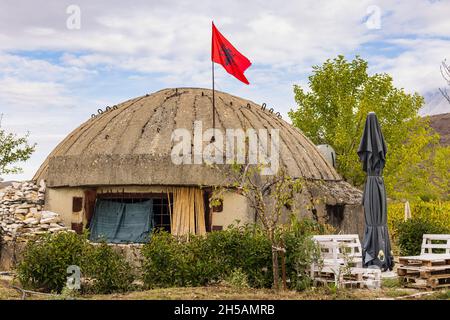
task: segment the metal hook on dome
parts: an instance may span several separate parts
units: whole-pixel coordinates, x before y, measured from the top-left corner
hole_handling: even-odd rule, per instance
[[[281,112],[276,112],[277,117],[280,119],[282,119],[282,117],[280,113]]]
[[[91,114],[91,119],[96,117],[96,115],[95,114]]]
[[[273,113],[274,109],[272,108],[270,108],[269,111],[269,113]]]
[[[97,110],[98,114],[102,114],[103,112],[103,110],[101,109],[99,109]]]
[[[115,104],[112,108],[113,110],[117,110],[118,108],[117,104],[116,106]]]
[[[110,105],[109,107],[108,105],[105,109],[105,111],[110,111],[111,109]]]
[[[266,103],[263,103],[261,107],[262,110],[265,110],[266,108]]]
[[[251,107],[250,103],[247,103],[247,108],[250,109],[251,109]]]

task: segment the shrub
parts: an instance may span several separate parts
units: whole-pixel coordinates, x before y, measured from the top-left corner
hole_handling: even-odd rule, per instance
[[[442,202],[438,201],[428,202],[419,201],[411,203],[411,215],[412,219],[404,222],[404,203],[389,203],[388,208],[388,225],[393,242],[400,248],[400,255],[412,255],[419,254],[422,241],[422,237],[424,233],[450,233],[450,201]]]
[[[237,226],[231,225],[226,230],[209,233],[207,239],[207,249],[210,261],[215,261],[216,265],[216,270],[218,273],[216,279],[223,279],[229,276],[235,268],[240,268],[247,276],[249,285],[253,287],[266,287],[272,284],[271,265],[271,245],[269,240],[258,227],[253,225]]]
[[[164,231],[158,230],[152,234],[150,242],[142,247],[143,262],[143,278],[144,284],[148,287],[160,287],[179,286],[183,285],[183,271],[184,267],[183,258],[181,247],[173,236]]]
[[[71,264],[80,267],[82,276],[88,277],[92,280],[92,284],[85,288],[89,292],[102,293],[122,292],[129,289],[134,279],[132,268],[119,253],[115,252],[112,248],[104,243],[99,245],[93,245],[89,243],[87,234],[80,235],[70,232],[62,232],[55,234],[48,234],[28,243],[25,248],[23,259],[17,267],[18,278],[23,286],[31,289],[61,293],[67,282],[67,269]]]
[[[410,219],[405,222],[399,223],[397,227],[398,233],[398,244],[400,248],[400,254],[408,256],[411,255],[419,255],[420,253],[423,235],[429,233],[433,234],[448,233],[450,232],[450,228],[444,226],[431,219],[430,219],[420,217],[416,218]]]
[[[231,226],[224,230],[209,233],[205,236],[190,236],[190,240],[176,238],[164,231],[158,231],[152,234],[151,241],[143,247],[142,252],[144,258],[143,267],[143,281],[147,288],[181,286],[201,286],[224,280],[228,281],[237,277],[237,271],[240,275],[245,275],[245,281],[249,286],[259,288],[272,286],[272,273],[271,242],[260,228],[254,225]],[[309,236],[321,226],[311,221],[302,220],[281,231],[281,235],[286,247],[286,271],[292,288],[303,289],[309,284],[309,278],[306,270],[315,256],[316,248]]]
[[[17,268],[18,277],[23,286],[34,289],[40,289],[49,292],[61,292],[67,281],[67,268],[71,265],[81,266],[83,258],[83,254],[86,250],[88,246],[87,235],[80,236],[74,233],[68,232],[59,232],[61,233],[45,235],[39,239],[28,242],[24,251],[23,259],[19,264]]]
[[[217,282],[224,279],[237,267],[241,268],[253,286],[265,286],[271,281],[267,266],[270,265],[270,242],[259,232],[253,227],[248,226],[242,227],[231,227],[224,231],[212,232],[204,236],[197,236],[191,235],[188,241],[182,238],[178,239],[163,231],[156,231],[152,236],[150,242],[143,247],[142,252],[144,258],[143,267],[143,281],[147,287],[196,286]]]
[[[450,201],[435,201],[429,202],[417,201],[410,204],[412,218],[417,218],[426,219],[433,222],[434,224],[439,225],[450,230]],[[388,203],[388,226],[394,238],[397,234],[397,226],[404,221],[404,202]]]
[[[92,285],[87,287],[86,291],[94,293],[101,293],[106,294],[116,292],[125,292],[130,289],[135,278],[130,264],[126,261],[124,257],[117,252],[110,246],[105,243],[102,243],[98,245],[91,245],[85,256],[83,263],[84,268],[83,269],[86,276],[93,279]]]

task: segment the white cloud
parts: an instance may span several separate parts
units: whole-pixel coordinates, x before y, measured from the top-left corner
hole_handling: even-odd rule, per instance
[[[450,57],[450,41],[418,38],[419,39],[396,39],[389,42],[400,47],[402,51],[399,55],[392,57],[386,57],[378,55],[371,59],[373,70],[377,72],[387,72],[393,76],[396,85],[403,87],[409,91],[416,91],[425,94],[431,91],[436,91],[438,87],[446,85],[443,78],[442,78],[439,67],[446,54]]]
[[[25,81],[12,78],[4,78],[0,80],[0,103],[10,105],[21,107],[30,107],[35,108],[43,105],[48,106],[70,106],[70,99],[66,98],[65,87],[59,84],[51,82],[41,82]]]
[[[346,54],[349,58],[363,50],[372,72],[387,72],[393,75],[396,85],[425,94],[443,84],[439,71],[439,62],[446,57],[450,60],[450,46],[448,41],[450,1],[386,1],[321,0],[299,1],[232,1],[214,2],[205,0],[191,1],[161,1],[137,0],[130,3],[118,0],[102,1],[76,0],[81,9],[81,30],[69,30],[66,26],[66,8],[74,1],[15,0],[13,4],[4,0],[0,4],[0,111],[6,114],[11,130],[21,131],[24,126],[30,129],[39,144],[39,153],[27,168],[26,174],[30,177],[40,161],[62,137],[99,107],[159,88],[154,86],[211,86],[210,56],[211,20],[232,43],[254,63],[246,74],[252,86],[242,85],[216,66],[216,88],[273,106],[285,116],[294,103],[292,88],[293,83],[305,84],[312,66],[340,54]],[[382,11],[381,30],[368,30],[363,22],[368,5],[378,5]],[[380,43],[370,51],[364,51],[367,43]],[[55,52],[54,57],[39,56],[40,52]],[[35,109],[50,111],[44,114]]]

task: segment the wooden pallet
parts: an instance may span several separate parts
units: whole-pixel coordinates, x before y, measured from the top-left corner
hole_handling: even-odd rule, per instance
[[[400,276],[413,276],[422,278],[426,279],[436,275],[450,275],[450,265],[446,265],[442,266],[433,266],[431,267],[423,266],[416,267],[418,266],[399,266],[397,269],[397,274]]]
[[[366,288],[368,287],[367,282],[362,281],[344,280],[339,283],[341,287],[346,288]],[[313,280],[317,283],[324,284],[335,284],[335,283],[334,279],[322,278],[318,277],[320,278],[316,278]]]
[[[450,254],[425,254],[418,256],[413,256],[399,257],[399,262],[400,266],[422,267],[426,267],[443,266],[450,265]]]
[[[422,289],[431,290],[450,287],[450,235],[438,235],[424,234],[421,252],[420,256],[411,256],[399,257],[399,265],[397,269],[397,274],[399,275],[401,283],[405,286]]]
[[[407,287],[410,287],[419,289],[432,290],[446,288],[450,287],[450,274],[446,274],[444,275],[437,275],[426,278],[423,278],[415,276],[400,276],[400,280],[403,285]]]
[[[339,275],[339,268],[325,267],[323,268],[312,271],[313,278],[316,282],[325,283],[336,283],[344,287],[354,287],[358,288],[371,287],[379,287],[381,284],[381,274],[380,270],[375,269],[359,268],[352,267],[346,272],[342,270]]]
[[[323,235],[313,236],[313,240],[320,246],[322,265],[321,269],[317,264],[312,263],[310,269],[312,279],[317,282],[326,284],[333,283],[343,287],[372,288],[380,287],[381,283],[381,271],[377,269],[362,268],[362,253],[361,246],[358,235],[354,234],[350,235]]]

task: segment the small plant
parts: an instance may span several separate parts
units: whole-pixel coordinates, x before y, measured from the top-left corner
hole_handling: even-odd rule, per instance
[[[321,263],[320,249],[311,238],[312,234],[316,234],[320,226],[317,222],[307,219],[298,220],[296,217],[292,216],[290,225],[283,230],[281,236],[286,249],[286,271],[290,288],[301,291],[310,287],[312,283],[312,279],[310,278],[309,269],[313,262],[317,264]]]
[[[230,274],[225,280],[226,283],[236,288],[249,288],[248,280],[247,277],[247,273],[243,272],[241,268],[235,268],[237,269],[233,269],[233,270]]]
[[[63,300],[75,300],[79,298],[80,296],[80,291],[76,289],[72,289],[66,286],[65,285],[60,294],[61,295],[56,296],[56,299]]]
[[[340,288],[345,287],[344,280],[345,282],[346,277],[351,276],[352,267],[354,266],[354,260],[352,255],[351,254],[351,249],[348,247],[343,243],[341,243],[338,249],[342,256],[343,262],[343,264],[339,264],[339,260],[338,262],[338,266],[336,266],[337,270],[335,271],[336,273],[336,281],[335,283],[337,288]]]

